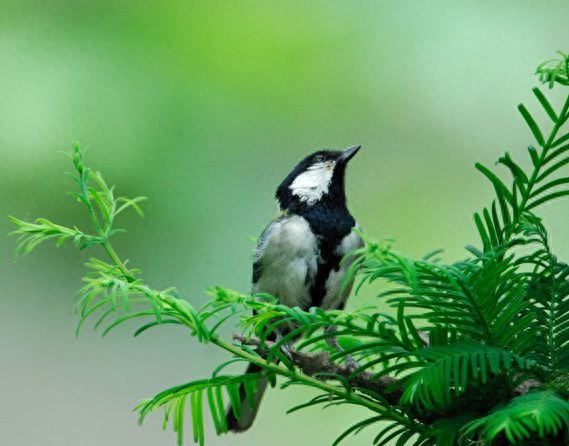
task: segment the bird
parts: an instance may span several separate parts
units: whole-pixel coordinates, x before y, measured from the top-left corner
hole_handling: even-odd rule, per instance
[[[254,253],[252,279],[252,294],[265,293],[272,295],[282,304],[307,310],[311,307],[319,307],[325,310],[343,309],[351,290],[351,284],[344,284],[343,279],[351,263],[349,259],[341,263],[342,258],[350,252],[363,246],[363,241],[356,231],[359,227],[347,207],[345,188],[345,172],[348,163],[360,149],[360,144],[341,150],[319,150],[307,156],[298,163],[277,188],[276,197],[279,209],[279,215],[267,225],[260,237]],[[237,418],[230,406],[226,414],[228,431],[243,432],[252,426],[268,382],[267,378],[260,378],[254,394],[252,407],[247,404],[244,388],[240,388],[241,412]],[[260,366],[250,363],[244,373],[258,373],[263,370]],[[334,348],[341,349],[333,336],[329,342]]]

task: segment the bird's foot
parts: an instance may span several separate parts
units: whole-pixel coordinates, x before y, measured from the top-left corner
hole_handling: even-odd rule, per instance
[[[352,372],[360,367],[357,361],[354,360],[350,355],[346,355],[345,358],[346,365]]]
[[[326,338],[326,343],[340,353],[344,353],[344,349],[340,346],[336,337],[332,336]],[[345,354],[344,357],[346,365],[351,371],[358,369],[360,367],[358,363],[349,355]],[[324,330],[328,333],[337,331],[335,327],[329,327]]]
[[[292,362],[293,362],[293,358],[292,347],[288,342],[285,342],[280,348],[281,352]],[[282,334],[281,333],[277,331],[275,341],[277,344],[281,342],[283,338]]]

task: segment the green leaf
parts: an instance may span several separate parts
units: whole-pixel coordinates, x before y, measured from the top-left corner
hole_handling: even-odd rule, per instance
[[[569,144],[565,145],[552,151],[549,155],[545,157],[544,162],[544,164],[546,164],[552,161],[552,160],[569,151]]]
[[[561,190],[563,191],[558,191],[547,195],[535,200],[530,202],[527,206],[526,209],[529,211],[547,202],[564,196],[568,196],[569,194],[569,190]]]
[[[374,441],[374,446],[391,446],[394,439],[399,438],[409,432],[409,428],[407,426],[403,426],[396,424],[392,426],[389,426],[390,430],[389,436],[387,431],[382,437],[378,435]]]
[[[548,436],[556,436],[561,429],[567,429],[569,425],[569,402],[562,398],[553,391],[534,391],[512,399],[508,404],[497,407],[486,416],[480,418],[466,425],[463,430],[463,435],[468,438],[479,438],[491,445],[498,437],[505,436],[511,444],[515,444],[532,439],[544,439]]]
[[[247,374],[240,376],[219,376],[207,379],[197,380],[164,390],[151,399],[143,401],[135,409],[139,414],[139,423],[143,422],[147,415],[159,408],[164,408],[164,428],[166,428],[170,420],[170,416],[172,413],[172,428],[177,433],[179,444],[183,441],[186,402],[188,402],[191,414],[190,420],[192,425],[194,442],[203,445],[205,441],[204,419],[203,415],[204,391],[206,396],[205,400],[209,406],[209,411],[215,427],[218,433],[227,432],[227,421],[225,417],[225,410],[222,389],[227,391],[231,406],[236,413],[240,413],[241,407],[241,401],[238,389],[240,385],[252,385],[261,376],[257,374]]]
[[[554,87],[555,83],[566,86],[569,86],[569,56],[560,51],[556,52],[561,56],[561,59],[555,59],[549,60],[539,65],[536,71],[536,73],[542,83],[547,83],[550,89]]]
[[[543,147],[545,143],[543,135],[537,124],[527,109],[523,104],[519,104],[518,109],[532,132],[535,138],[539,145]]]
[[[567,184],[569,183],[569,177],[562,177],[564,178],[559,178],[543,185],[536,189],[530,194],[530,198],[532,198],[538,196],[542,193],[550,189],[560,185]]]
[[[528,151],[530,155],[531,160],[534,167],[538,167],[541,163],[541,161],[539,155],[538,155],[536,150],[535,147],[531,146],[528,146]]]
[[[130,313],[117,318],[117,319],[107,326],[103,331],[102,336],[106,336],[108,333],[119,325],[131,319],[150,316],[154,315],[154,310],[146,310],[134,313]],[[112,312],[116,310],[112,308],[107,311]]]
[[[530,182],[527,176],[519,165],[515,163],[508,152],[498,160],[498,163],[502,164],[509,168],[514,178],[516,184],[519,189],[521,194],[525,196],[526,190],[526,185]]]
[[[479,214],[475,212],[474,217],[475,223],[481,238],[483,245],[483,249],[485,252],[490,250],[492,245],[489,237],[483,222]]]
[[[140,196],[135,198],[131,199],[124,197],[120,197],[117,199],[117,203],[123,203],[117,210],[115,215],[117,215],[130,207],[134,209],[139,216],[144,217],[144,213],[142,209],[138,203],[142,202],[147,200],[147,197]]]
[[[347,437],[355,432],[360,431],[364,428],[381,421],[382,417],[374,416],[363,420],[351,426],[342,433],[332,444],[332,446],[337,446]]]
[[[556,147],[568,141],[569,141],[569,133],[568,133],[564,135],[555,140],[551,145],[552,149],[554,147]]]
[[[492,202],[492,223],[495,230],[496,235],[497,239],[497,244],[498,246],[503,244],[504,240],[503,235],[503,228],[501,228],[500,220],[498,216],[496,205],[496,201]]]
[[[211,413],[212,419],[216,433],[219,435],[224,432],[222,423],[220,419],[219,408],[220,406],[223,407],[223,400],[218,401],[214,388],[210,387],[206,389],[206,394]]]
[[[512,189],[512,199],[511,206],[513,214],[513,221],[517,221],[520,217],[520,210],[521,212],[518,194],[518,190],[519,189],[514,186]]]
[[[501,228],[499,226],[497,227],[494,226],[493,221],[487,208],[483,208],[483,214],[491,244],[492,247],[498,247],[498,240],[500,237]]]
[[[568,164],[569,164],[569,157],[566,158],[561,160],[556,163],[552,166],[547,169],[542,173],[538,176],[536,182],[540,182],[547,177],[553,173],[557,171],[562,167]]]
[[[194,438],[194,442],[199,444],[200,446],[204,446],[205,438],[204,432],[203,409],[202,405],[203,401],[203,389],[200,389],[193,393],[191,397],[193,425]]]
[[[163,319],[160,321],[155,320],[143,325],[143,326],[136,330],[133,336],[136,337],[138,336],[150,328],[152,328],[161,325],[168,324],[183,325],[181,324],[183,323],[178,320],[174,319]]]
[[[504,349],[468,342],[458,342],[447,346],[430,346],[416,352],[414,356],[425,361],[420,369],[412,373],[405,379],[401,401],[402,405],[413,405],[420,404],[428,410],[442,410],[450,407],[453,399],[463,395],[469,386],[488,383],[491,376],[498,376],[509,373],[514,364],[522,370],[527,370],[536,366],[534,362],[513,354]]]
[[[535,95],[552,121],[555,123],[557,122],[558,118],[553,108],[545,96],[538,87],[534,87],[532,90]]]
[[[496,193],[498,197],[502,196],[510,205],[513,205],[513,199],[512,194],[501,180],[491,171],[483,165],[479,163],[476,163],[475,167],[487,177],[491,181],[494,186]]]
[[[511,232],[511,218],[507,203],[503,196],[498,196],[498,201],[500,208],[501,215],[503,224],[503,229],[506,235],[509,236]],[[503,240],[500,242],[503,243]]]
[[[334,397],[328,394],[319,395],[306,402],[293,407],[287,410],[286,414],[290,414],[299,410],[318,405],[324,405],[329,403]]]

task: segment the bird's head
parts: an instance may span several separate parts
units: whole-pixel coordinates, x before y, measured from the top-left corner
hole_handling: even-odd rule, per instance
[[[302,160],[277,188],[276,195],[281,210],[295,210],[313,206],[324,201],[345,205],[344,180],[345,169],[349,160],[357,153],[361,146],[357,145],[342,151],[323,150],[313,153]]]

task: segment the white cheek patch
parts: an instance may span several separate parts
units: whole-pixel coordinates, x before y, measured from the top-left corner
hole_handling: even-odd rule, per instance
[[[295,178],[291,185],[289,187],[294,195],[298,196],[301,201],[305,202],[309,205],[311,205],[318,201],[324,194],[328,193],[331,180],[333,175],[335,163],[324,162],[312,165],[304,172]]]

